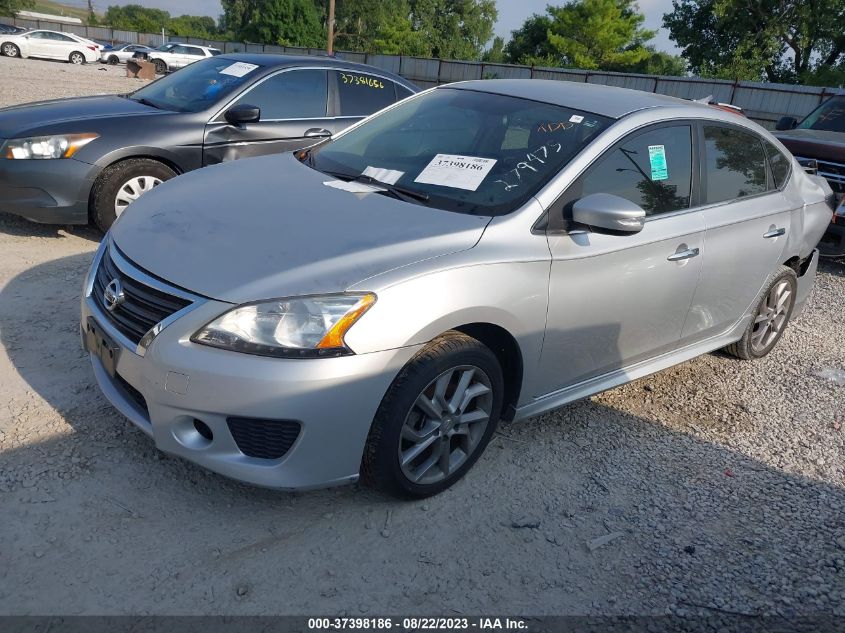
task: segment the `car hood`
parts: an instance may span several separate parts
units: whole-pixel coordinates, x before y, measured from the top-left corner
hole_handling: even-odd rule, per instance
[[[70,123],[83,123],[105,118],[124,117],[136,115],[151,115],[162,114],[167,112],[116,95],[61,99],[32,103],[0,109],[0,138],[14,138],[36,133],[42,128],[52,133],[56,133],[54,126]],[[77,125],[71,132],[82,132],[89,131]]]
[[[776,137],[794,154],[807,157],[839,161],[845,161],[845,133],[822,130],[800,129],[776,132]]]
[[[110,229],[115,245],[134,263],[168,282],[210,298],[237,303],[287,296],[346,291],[355,283],[393,268],[471,248],[478,242],[490,218],[461,214],[408,203],[378,193],[355,194],[325,186],[333,178],[301,164],[291,153],[242,160],[206,168],[175,178],[135,202]]]

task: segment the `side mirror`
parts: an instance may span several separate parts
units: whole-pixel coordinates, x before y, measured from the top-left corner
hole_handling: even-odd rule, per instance
[[[645,211],[634,203],[624,198],[612,194],[596,193],[587,196],[575,202],[572,208],[573,218],[578,223],[590,226],[595,229],[616,233],[636,233],[642,230],[646,215]]]
[[[796,118],[791,116],[782,116],[777,122],[775,128],[778,132],[779,131],[791,130],[797,127],[798,122]]]
[[[260,107],[245,104],[241,104],[234,107],[226,111],[225,116],[226,121],[233,125],[240,126],[249,123],[254,123],[260,120]]]

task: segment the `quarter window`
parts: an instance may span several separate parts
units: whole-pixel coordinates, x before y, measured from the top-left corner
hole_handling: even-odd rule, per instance
[[[238,104],[248,104],[260,107],[262,120],[326,118],[327,92],[327,70],[295,70],[277,74],[264,81],[238,99]]]
[[[396,92],[393,82],[370,74],[350,71],[336,71],[341,116],[366,116],[384,108],[396,101]]]
[[[762,143],[755,135],[734,128],[710,126],[704,126],[706,162],[706,202],[716,203],[764,193],[767,189],[766,158]]]
[[[768,157],[770,167],[774,180],[774,188],[780,189],[785,183],[790,171],[791,161],[779,150],[775,146],[768,142],[764,142],[765,151]]]
[[[597,193],[614,194],[637,204],[651,215],[689,208],[691,200],[692,148],[690,125],[657,128],[634,136],[612,150],[599,161],[582,180],[581,196]]]

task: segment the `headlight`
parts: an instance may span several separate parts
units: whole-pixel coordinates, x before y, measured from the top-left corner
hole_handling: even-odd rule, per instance
[[[203,327],[191,337],[193,342],[229,350],[259,355],[282,357],[305,357],[336,356],[352,353],[344,344],[344,336],[349,329],[369,308],[377,299],[372,293],[361,295],[333,295],[282,299],[240,306],[229,311]]]
[[[7,140],[0,148],[0,156],[7,159],[51,159],[70,158],[81,148],[99,136],[95,134],[69,134],[65,135],[41,136]]]

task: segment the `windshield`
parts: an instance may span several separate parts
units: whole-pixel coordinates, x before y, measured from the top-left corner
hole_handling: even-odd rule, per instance
[[[841,133],[845,132],[845,97],[834,97],[821,104],[818,108],[809,115],[798,125],[798,129],[808,129],[837,132]]]
[[[131,94],[130,98],[162,109],[183,112],[196,112],[206,109],[229,95],[252,78],[260,66],[217,57],[213,57],[190,64],[177,72],[166,76]]]
[[[535,193],[597,135],[612,123],[611,119],[578,110],[512,97],[461,89],[441,88],[404,102],[310,152],[308,158],[314,168],[342,179],[352,179],[364,175],[420,195],[419,203],[459,212],[483,215],[501,215],[513,211]]]

